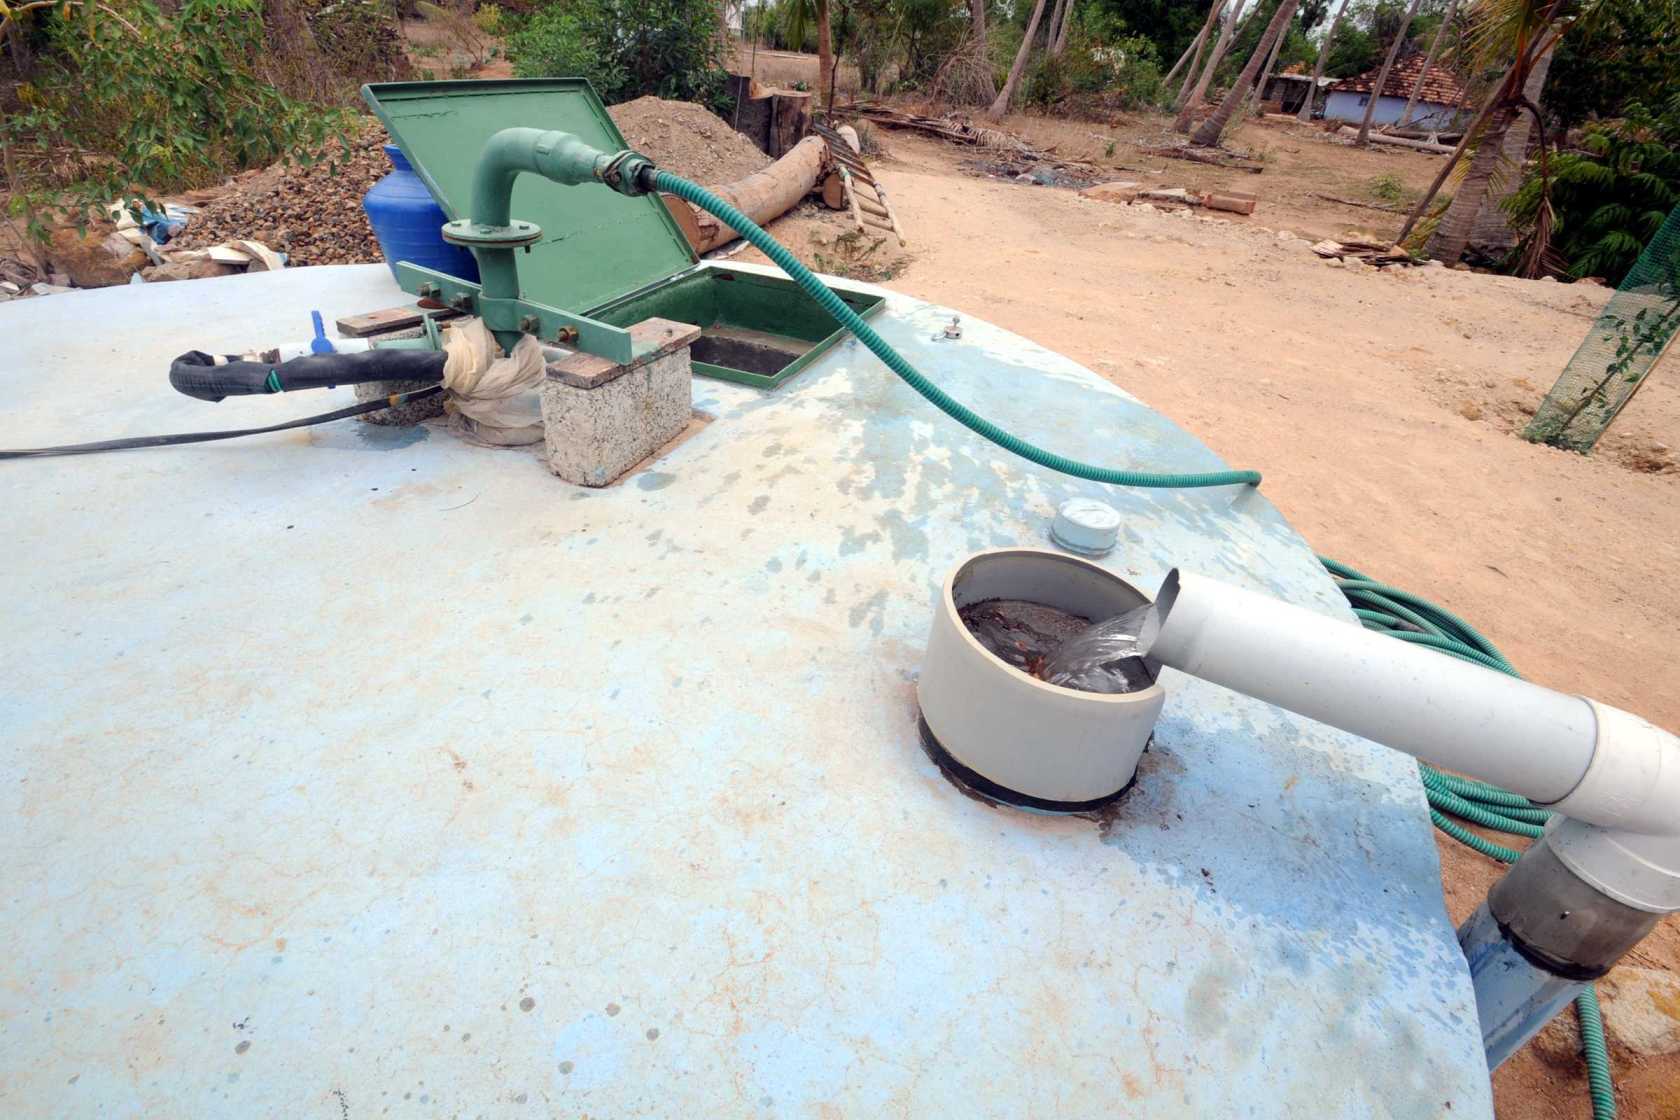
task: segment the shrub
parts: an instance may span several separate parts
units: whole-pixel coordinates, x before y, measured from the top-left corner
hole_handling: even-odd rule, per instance
[[[509,40],[508,54],[519,76],[586,76],[609,105],[645,95],[702,102],[721,113],[729,108],[723,27],[713,0],[556,0],[537,10]]]
[[[1597,276],[1618,285],[1680,199],[1680,94],[1675,94],[1658,114],[1636,103],[1628,107],[1625,118],[1589,126],[1580,150],[1560,152],[1551,157],[1550,211],[1545,255],[1571,278]],[[1505,205],[1519,229],[1547,226],[1539,221],[1543,195],[1537,162]],[[1513,265],[1532,249],[1532,231],[1510,260]]]
[[[288,99],[254,71],[264,52],[264,29],[258,0],[185,0],[170,14],[149,0],[128,0],[117,7],[66,5],[47,16],[40,30],[51,44],[32,82],[18,89],[23,110],[0,118],[0,146],[13,195],[10,212],[28,216],[32,234],[43,237],[45,213],[68,208],[80,218],[135,190],[163,190],[204,185],[235,171],[290,156],[303,159],[348,123],[348,114]]]
[[[1023,79],[1023,100],[1028,104],[1047,109],[1075,95],[1100,95],[1104,102],[1120,108],[1136,108],[1157,103],[1162,97],[1161,74],[1152,42],[1143,36],[1122,36],[1107,42],[1093,35],[1083,25],[1073,35],[1061,55],[1040,54]]]

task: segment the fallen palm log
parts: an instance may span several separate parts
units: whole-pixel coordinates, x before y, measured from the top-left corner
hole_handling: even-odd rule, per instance
[[[759,225],[764,225],[786,212],[819,187],[831,164],[827,144],[819,136],[809,136],[768,167],[734,183],[715,188],[714,192]],[[672,204],[687,208],[687,204],[668,197],[665,202],[697,253],[709,251],[739,237],[737,232],[708,213],[688,208],[689,222]]]
[[[1366,138],[1371,142],[1400,147],[1432,154],[1450,154],[1455,150],[1451,147],[1415,140],[1410,140],[1397,136],[1386,135],[1378,132],[1370,132]],[[1344,126],[1338,130],[1337,135],[1344,138],[1353,138],[1358,136],[1358,130],[1349,126]]]
[[[1164,146],[1160,147],[1139,147],[1143,153],[1205,164],[1257,174],[1264,172],[1264,164],[1244,159],[1219,149],[1202,148],[1187,146]]]

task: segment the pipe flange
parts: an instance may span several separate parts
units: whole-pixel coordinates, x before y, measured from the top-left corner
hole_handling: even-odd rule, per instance
[[[444,224],[441,235],[446,242],[468,248],[511,249],[533,244],[542,237],[541,228],[532,222],[515,220],[504,226],[483,225],[468,219],[459,219]]]

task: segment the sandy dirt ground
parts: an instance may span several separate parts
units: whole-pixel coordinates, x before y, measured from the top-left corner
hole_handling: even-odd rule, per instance
[[[1254,217],[1206,220],[1083,199],[1075,191],[980,177],[962,167],[974,154],[928,138],[883,131],[888,154],[873,162],[912,244],[908,262],[890,283],[897,290],[969,311],[1079,360],[1181,423],[1235,465],[1263,470],[1265,491],[1317,550],[1445,605],[1485,631],[1526,675],[1550,686],[1595,696],[1669,727],[1680,726],[1680,621],[1680,475],[1652,445],[1680,446],[1680,364],[1672,355],[1620,419],[1609,449],[1589,458],[1523,442],[1510,431],[1556,377],[1608,296],[1608,290],[1428,268],[1383,271],[1329,267],[1307,250],[1311,240],[1357,228],[1398,229],[1396,215],[1323,201],[1316,194],[1371,200],[1370,179],[1395,174],[1412,191],[1423,188],[1439,165],[1426,155],[1355,151],[1293,126],[1246,125],[1232,143],[1261,153],[1267,170],[1255,175],[1140,155],[1128,139],[1160,134],[1164,121],[1144,118],[1125,130],[1023,117],[1007,122],[1016,133],[1152,185],[1244,189],[1263,197]],[[1507,1063],[1493,1078],[1501,1117],[1589,1117],[1590,1107],[1569,1013],[1548,1039]],[[1680,1059],[1642,1061],[1619,1046],[1612,1052],[1624,1118],[1680,1117]],[[1497,864],[1445,839],[1440,845],[1449,912],[1463,920],[1501,871]],[[1680,967],[1680,924],[1671,919],[1641,947],[1633,964]],[[772,228],[808,251],[809,213]],[[1630,466],[1639,448],[1663,470]]]

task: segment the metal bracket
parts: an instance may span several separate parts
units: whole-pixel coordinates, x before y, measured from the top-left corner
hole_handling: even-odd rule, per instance
[[[521,334],[532,334],[545,342],[568,346],[622,365],[631,362],[635,356],[629,331],[530,300],[483,298],[480,285],[431,269],[400,261],[396,267],[399,286],[405,291],[481,317],[506,350],[511,348]]]

